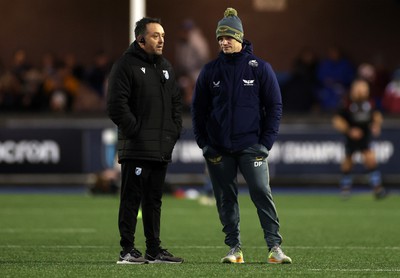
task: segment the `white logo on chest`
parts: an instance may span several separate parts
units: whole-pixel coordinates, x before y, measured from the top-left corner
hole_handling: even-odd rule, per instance
[[[163,70],[164,77],[168,80],[169,78],[169,72],[167,70]]]
[[[245,86],[254,86],[254,81],[256,80],[247,80],[243,79],[244,85]]]

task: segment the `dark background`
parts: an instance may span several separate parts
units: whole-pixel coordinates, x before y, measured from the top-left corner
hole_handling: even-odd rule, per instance
[[[213,55],[218,51],[215,35],[216,24],[222,18],[225,8],[231,6],[237,9],[244,25],[245,37],[253,42],[256,54],[270,62],[277,71],[290,71],[292,61],[303,47],[308,46],[313,48],[319,56],[323,56],[328,46],[339,45],[356,65],[362,62],[383,62],[390,71],[400,65],[400,32],[399,28],[400,10],[400,1],[396,0],[288,0],[285,11],[257,11],[254,4],[258,0],[206,0],[198,1],[176,0],[147,0],[147,16],[161,17],[166,33],[165,56],[173,62],[174,58],[174,43],[181,22],[187,18],[193,19],[203,31],[209,41]],[[12,53],[19,48],[26,48],[29,60],[34,64],[39,64],[43,53],[52,52],[59,56],[72,51],[83,64],[91,63],[94,53],[102,49],[116,59],[129,44],[129,0],[14,0],[12,1],[0,1],[0,61],[7,67],[11,62]]]

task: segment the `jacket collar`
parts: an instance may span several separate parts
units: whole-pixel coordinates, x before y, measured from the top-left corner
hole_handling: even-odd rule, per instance
[[[244,40],[242,44],[242,50],[239,52],[234,53],[230,54],[226,54],[221,51],[220,50],[219,57],[225,60],[235,60],[240,59],[244,57],[249,54],[253,54],[253,48],[251,42],[247,40]]]
[[[152,55],[145,52],[139,45],[135,40],[126,51],[126,52],[124,53],[133,55],[141,60],[150,64],[160,64],[162,60],[162,56],[158,55]]]

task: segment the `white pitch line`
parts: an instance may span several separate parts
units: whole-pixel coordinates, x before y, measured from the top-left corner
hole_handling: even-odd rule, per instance
[[[98,231],[96,229],[88,228],[31,228],[2,228],[4,229],[0,229],[0,234],[3,233],[94,233]]]
[[[328,249],[335,250],[333,249],[342,250],[400,250],[400,246],[381,246],[377,247],[367,246],[283,246],[284,248],[297,249]]]
[[[305,249],[313,250],[317,250],[321,249],[328,250],[400,250],[400,246],[382,246],[378,247],[366,246],[315,246],[288,246],[284,245],[282,249],[298,249],[307,250]],[[179,249],[225,249],[228,247],[224,246],[173,246],[174,248]],[[245,245],[241,248],[246,249],[264,249],[268,247],[266,246],[245,246]]]
[[[0,249],[24,249],[28,248],[59,249],[116,249],[116,246],[111,246],[73,245],[13,245],[0,245]],[[328,268],[326,269],[320,268],[307,269],[312,272],[321,272],[328,273],[326,272],[358,273],[400,273],[400,268],[392,268],[384,269],[380,268],[376,269],[367,268],[363,269],[342,269]],[[400,249],[400,247],[362,247],[358,246],[352,247],[342,247],[328,246],[324,247],[302,246],[287,246],[288,249],[294,249],[298,248],[303,249],[319,249],[323,248],[326,249],[375,249],[396,250]],[[213,249],[217,248],[219,249],[226,248],[226,246],[174,246],[174,248],[179,249],[191,249],[195,248],[200,249]],[[266,248],[264,247],[248,246],[248,249]]]
[[[400,269],[309,269],[310,271],[323,272],[321,271],[326,272],[328,271],[333,272],[400,272]]]
[[[114,248],[114,246],[96,246],[86,245],[88,246],[80,245],[0,245],[0,248],[4,248],[4,249],[8,248],[12,249],[27,248],[34,248],[39,249],[37,248],[50,249],[105,249]]]

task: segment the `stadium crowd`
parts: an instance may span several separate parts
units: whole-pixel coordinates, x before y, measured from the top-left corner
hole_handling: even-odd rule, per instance
[[[17,49],[14,54],[12,65],[6,68],[0,64],[0,113],[43,112],[65,113],[78,112],[103,112],[105,108],[105,89],[107,85],[107,78],[113,62],[107,53],[99,52],[94,55],[93,62],[90,66],[82,66],[72,53],[59,57],[51,53],[43,54],[41,65],[33,65],[29,63],[28,54],[25,49]],[[310,48],[304,48],[294,60],[292,68],[286,73],[278,73],[278,78],[281,88],[285,113],[308,114],[313,113],[317,114],[334,112],[347,100],[348,90],[351,83],[355,78],[362,77],[369,82],[371,90],[371,100],[377,109],[386,114],[400,114],[400,68],[393,71],[387,70],[382,62],[354,64],[350,59],[343,55],[338,47],[331,46],[324,57],[320,57]],[[177,45],[175,63],[187,113],[191,100],[192,87],[195,81],[193,75],[197,76],[198,72],[209,52],[199,59],[198,43],[188,42],[185,47],[181,40]],[[188,61],[187,73],[183,72],[184,67],[178,61]],[[202,60],[202,63],[190,63],[191,59]],[[185,81],[184,75],[192,77],[190,82]],[[188,57],[181,57],[187,52]]]
[[[378,110],[391,114],[400,114],[400,68],[391,73],[379,59],[374,63],[362,63],[358,65],[354,65],[341,51],[338,47],[332,46],[328,49],[325,57],[319,59],[313,50],[308,48],[302,50],[296,59],[289,77],[280,82],[282,91],[283,102],[286,112],[304,112],[311,111],[323,113],[326,112],[334,112],[348,100],[349,85],[357,78],[365,79],[370,85],[370,95],[371,101]]]
[[[23,49],[17,49],[14,54],[11,68],[0,68],[0,112],[6,112],[10,113],[15,112],[53,112],[57,113],[80,112],[89,112],[104,111],[105,107],[105,89],[107,77],[112,64],[108,55],[104,52],[99,52],[94,55],[93,64],[88,67],[81,66],[76,59],[74,54],[70,53],[61,58],[56,57],[53,53],[45,53],[42,57],[41,65],[33,65],[29,63],[27,51]]]

